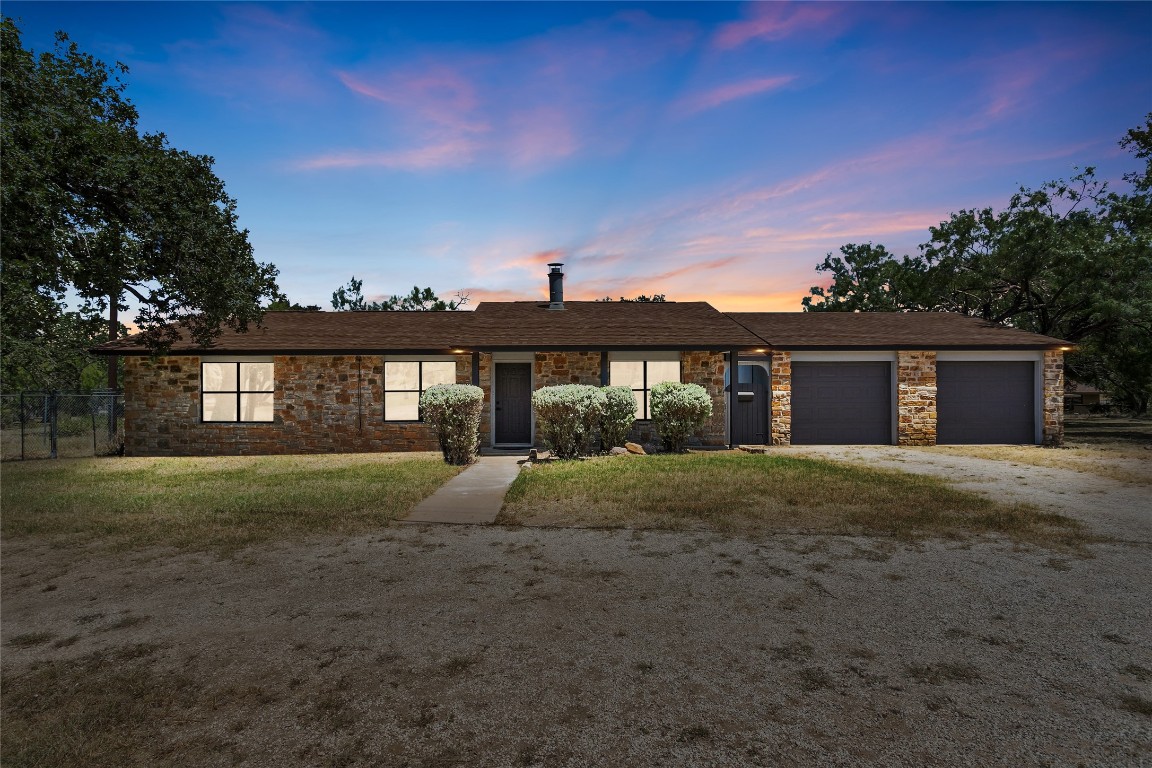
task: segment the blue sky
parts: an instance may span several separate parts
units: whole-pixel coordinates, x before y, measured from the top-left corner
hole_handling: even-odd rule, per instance
[[[476,300],[543,298],[547,291],[545,262],[565,261],[569,298],[665,293],[672,300],[709,300],[721,310],[798,310],[824,254],[848,242],[879,242],[902,254],[928,238],[927,229],[962,208],[1003,205],[1017,187],[1071,175],[1075,166],[1095,165],[1102,177],[1116,181],[1136,164],[1116,143],[1152,109],[1152,4],[1148,3],[795,3],[419,3],[31,3],[8,0],[3,13],[18,19],[27,46],[46,50],[59,28],[96,57],[129,65],[128,88],[145,130],[166,132],[175,147],[213,156],[260,259],[279,266],[281,286],[293,300],[328,307],[331,292],[354,273],[373,297],[429,285],[444,297],[464,289]]]

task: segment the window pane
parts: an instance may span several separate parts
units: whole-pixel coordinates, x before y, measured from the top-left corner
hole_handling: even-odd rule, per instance
[[[436,384],[456,384],[456,367],[455,362],[423,362],[423,377],[422,384],[425,389]]]
[[[385,390],[418,390],[418,371],[419,363],[413,362],[385,362],[385,381],[384,386]]]
[[[610,373],[609,380],[611,386],[627,386],[637,389],[643,387],[643,362],[637,361],[610,361]]]
[[[203,394],[203,421],[236,421],[236,415],[237,398],[235,394]]]
[[[273,375],[274,363],[240,363],[240,389],[248,391],[270,392],[274,391]]]
[[[753,369],[760,366],[740,365],[738,371],[739,371],[738,382],[741,385],[753,383]]]
[[[385,421],[415,421],[419,419],[418,406],[419,393],[413,392],[386,392],[384,396],[385,416]]]
[[[202,367],[203,375],[202,389],[206,391],[237,390],[237,367],[235,363],[203,363]]]
[[[244,394],[240,394],[241,421],[268,422],[273,421],[273,393]]]
[[[644,413],[643,406],[643,390],[633,390],[633,395],[636,401],[635,418],[638,419],[646,419],[649,417]]]
[[[649,361],[647,364],[647,384],[649,389],[659,383],[671,381],[672,382],[679,382],[680,378],[680,363],[677,361]]]

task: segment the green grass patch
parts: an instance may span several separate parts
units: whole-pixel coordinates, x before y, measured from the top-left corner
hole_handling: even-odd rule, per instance
[[[958,490],[933,477],[863,467],[823,459],[723,453],[637,457],[609,457],[577,462],[554,462],[521,473],[512,486],[497,522],[512,524],[565,525],[681,529],[701,528],[741,534],[795,531],[898,536],[911,539],[936,536],[959,537],[973,533],[995,533],[1046,544],[1077,544],[1083,536],[1081,523],[1023,505],[1002,504],[970,492]]]
[[[445,465],[437,454],[361,454],[313,456],[160,458],[114,458],[43,461],[4,465],[0,493],[3,510],[2,530],[6,539],[38,536],[65,537],[80,541],[99,540],[114,546],[133,548],[158,545],[189,549],[235,548],[264,541],[315,534],[355,534],[376,528],[404,515],[462,468]]]

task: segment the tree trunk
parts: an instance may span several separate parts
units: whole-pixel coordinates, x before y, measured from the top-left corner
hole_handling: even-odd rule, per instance
[[[117,339],[118,329],[118,304],[119,296],[110,296],[109,310],[110,314],[109,323],[109,341]],[[112,390],[118,389],[118,358],[113,356],[107,358],[108,364],[108,388]]]

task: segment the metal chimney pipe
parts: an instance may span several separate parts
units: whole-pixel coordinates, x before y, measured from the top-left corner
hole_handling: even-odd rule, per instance
[[[550,297],[548,310],[564,310],[563,297],[563,285],[564,275],[562,269],[563,263],[549,263],[549,287]]]

